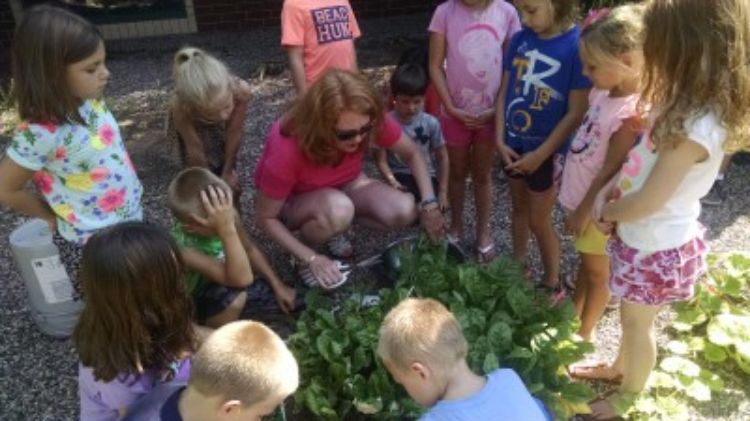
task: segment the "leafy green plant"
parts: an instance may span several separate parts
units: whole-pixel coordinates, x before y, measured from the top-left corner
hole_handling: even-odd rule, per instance
[[[296,396],[296,403],[322,419],[348,419],[365,415],[375,419],[400,419],[417,417],[420,411],[401,388],[394,384],[374,354],[379,326],[386,312],[401,300],[410,296],[436,298],[445,304],[456,316],[470,345],[468,362],[476,372],[487,373],[499,367],[511,367],[517,371],[533,394],[542,399],[556,418],[563,419],[588,409],[587,403],[594,395],[587,385],[571,382],[565,373],[565,366],[581,359],[591,348],[591,344],[573,340],[577,325],[575,310],[569,300],[553,305],[545,295],[539,293],[523,278],[517,265],[505,260],[500,260],[485,268],[470,264],[457,264],[446,257],[444,250],[421,246],[413,253],[403,254],[401,278],[394,288],[380,291],[378,305],[364,306],[362,292],[356,292],[339,304],[315,291],[310,293],[307,310],[299,320],[296,333],[290,338],[290,346],[300,362],[302,384]]]
[[[623,406],[622,410],[634,419],[682,419],[688,410],[685,401],[703,402],[712,400],[715,393],[725,391],[727,386],[726,379],[737,376],[738,370],[742,378],[750,373],[750,293],[747,288],[750,281],[750,255],[736,254],[709,257],[710,271],[708,277],[696,287],[695,295],[690,301],[675,303],[672,307],[676,314],[670,330],[673,338],[664,348],[657,368],[650,378],[651,393],[632,399],[629,406]]]

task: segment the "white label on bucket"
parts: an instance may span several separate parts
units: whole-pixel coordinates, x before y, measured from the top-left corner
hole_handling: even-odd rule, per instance
[[[34,259],[31,260],[31,264],[36,277],[38,279],[40,287],[45,299],[48,304],[55,304],[71,300],[74,292],[65,267],[60,260],[59,254],[49,257]]]

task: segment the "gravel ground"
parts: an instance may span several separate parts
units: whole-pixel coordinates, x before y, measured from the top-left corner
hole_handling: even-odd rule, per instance
[[[246,136],[239,165],[246,192],[252,191],[251,175],[261,151],[264,134],[274,119],[279,116],[291,97],[291,82],[284,68],[284,56],[278,45],[278,29],[265,29],[243,33],[177,36],[109,43],[108,63],[113,76],[107,99],[119,121],[133,159],[146,189],[144,201],[147,219],[168,225],[169,216],[163,204],[165,186],[178,169],[174,150],[164,143],[165,111],[172,53],[182,45],[191,44],[209,49],[225,60],[238,75],[251,79],[255,97],[249,113]],[[0,328],[0,420],[72,420],[77,418],[78,407],[76,375],[77,358],[69,340],[56,340],[43,336],[33,324],[27,307],[24,287],[14,267],[7,242],[8,234],[24,219],[4,210],[0,215],[0,267],[5,281],[0,293],[0,313],[5,321]],[[731,169],[728,178],[728,199],[723,207],[704,210],[704,222],[709,228],[710,243],[715,251],[750,250],[750,162],[747,156],[741,156]],[[382,82],[401,51],[423,37],[429,18],[426,14],[386,19],[362,21],[364,37],[357,44],[360,62],[372,79]],[[694,419],[750,419],[750,406],[745,395],[727,394],[694,414]],[[510,251],[508,188],[498,171],[493,235],[501,253]],[[600,326],[595,359],[612,358],[619,331],[617,310],[606,315]],[[378,247],[406,233],[378,233],[355,228],[353,235],[359,257],[377,252]],[[247,213],[245,219],[247,227],[265,248],[283,278],[292,280],[287,255],[272,245],[252,227]],[[575,254],[567,241],[564,245],[563,266],[569,273],[575,265]],[[245,213],[252,208],[252,196],[246,193],[242,199],[242,207]],[[665,312],[659,321],[660,327],[669,322],[670,314]],[[0,136],[0,149],[4,149],[9,138]],[[468,234],[465,245],[468,251],[474,237]],[[473,233],[473,222],[467,219],[467,233]],[[367,170],[375,175],[374,166],[368,164]],[[534,256],[534,267],[538,267],[538,256]],[[466,214],[473,215],[471,205]],[[659,339],[663,345],[665,338],[662,334]]]

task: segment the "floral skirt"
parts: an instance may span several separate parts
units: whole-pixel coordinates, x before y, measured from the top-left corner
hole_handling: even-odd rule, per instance
[[[708,249],[701,232],[698,236],[679,247],[650,253],[637,250],[628,246],[617,236],[613,236],[608,245],[608,252],[611,264],[611,273],[609,285],[612,294],[629,302],[657,306],[673,302],[686,300],[692,297],[695,283],[705,274],[707,267],[705,259]]]

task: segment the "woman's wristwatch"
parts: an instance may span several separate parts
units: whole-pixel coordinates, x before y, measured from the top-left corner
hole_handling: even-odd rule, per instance
[[[427,211],[438,208],[438,200],[434,195],[423,200],[419,203],[419,207],[420,211]]]

